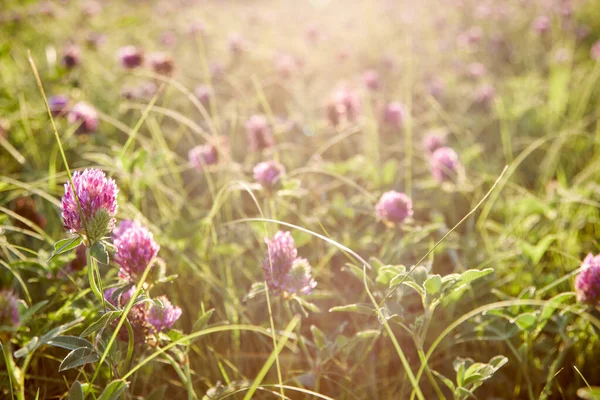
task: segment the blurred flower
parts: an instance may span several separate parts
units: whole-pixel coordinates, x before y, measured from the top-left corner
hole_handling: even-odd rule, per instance
[[[445,145],[446,141],[445,136],[442,131],[436,130],[431,131],[427,132],[423,140],[423,146],[426,151],[431,154],[441,147]]]
[[[229,49],[233,54],[238,55],[245,51],[246,44],[245,43],[242,37],[239,33],[233,33],[229,35],[228,40]]]
[[[316,25],[310,25],[306,30],[306,37],[308,41],[312,44],[316,44],[319,40],[321,36],[321,33],[319,29]]]
[[[279,184],[281,178],[285,173],[285,169],[283,165],[273,160],[269,160],[271,161],[262,162],[256,165],[253,170],[254,175],[254,179],[259,183],[265,188],[269,189],[274,187]]]
[[[210,104],[210,99],[214,96],[214,92],[213,91],[209,86],[205,85],[199,85],[194,91],[194,93],[196,97],[205,108],[208,108]]]
[[[212,62],[209,67],[210,73],[212,78],[216,80],[222,79],[224,77],[226,70],[225,66],[222,63],[218,62]]]
[[[148,321],[152,327],[153,332],[161,332],[170,329],[173,325],[180,317],[182,314],[181,308],[172,305],[166,296],[161,296],[157,298],[163,305],[162,308],[155,304],[150,304],[148,312]]]
[[[532,23],[532,29],[536,32],[540,34],[544,34],[550,30],[551,24],[550,19],[546,16],[537,16]]]
[[[296,258],[293,263],[292,266],[284,280],[282,285],[282,289],[290,293],[294,293],[305,295],[309,294],[312,290],[317,285],[316,281],[312,278],[311,271],[311,267],[307,260],[303,258]]]
[[[274,139],[267,118],[262,115],[253,115],[246,123],[246,129],[250,151],[256,151],[272,147],[274,144]]]
[[[95,49],[107,43],[107,38],[105,34],[100,33],[96,32],[91,32],[86,38],[86,43],[90,48]]]
[[[86,102],[78,102],[69,110],[67,118],[68,122],[73,125],[76,124],[80,124],[76,131],[77,134],[92,133],[97,130],[99,123],[98,114],[95,108]]]
[[[63,50],[62,59],[62,63],[66,68],[71,69],[75,67],[80,64],[81,60],[81,54],[79,46],[74,44],[70,44]]]
[[[581,266],[582,269],[577,276],[575,280],[575,290],[577,294],[577,298],[579,302],[595,305],[599,304],[600,296],[600,254],[594,256],[590,253],[585,258]]]
[[[155,73],[163,75],[168,76],[172,75],[174,68],[174,63],[170,56],[164,53],[160,52],[155,52],[148,55],[149,63],[152,69]]]
[[[364,72],[363,76],[363,80],[365,84],[366,87],[371,90],[378,90],[380,87],[379,75],[376,70],[368,70]]]
[[[560,64],[564,64],[570,62],[571,60],[571,51],[567,48],[560,48],[558,49],[557,49],[554,55],[554,59],[556,63]]]
[[[171,47],[175,45],[177,42],[177,35],[172,31],[166,31],[161,34],[160,39],[159,39],[161,44],[167,47]]]
[[[343,87],[335,91],[332,95],[326,107],[327,115],[330,122],[333,126],[337,126],[344,119],[347,121],[352,122],[357,119],[360,109],[360,100],[357,94],[347,88]]]
[[[188,153],[188,157],[189,161],[193,168],[200,172],[204,166],[213,165],[218,162],[219,156],[217,149],[214,145],[210,144],[206,144],[192,148]]]
[[[206,27],[204,23],[197,21],[191,23],[189,27],[189,31],[192,36],[202,36],[202,37],[206,36],[207,30],[206,32]]]
[[[19,324],[20,318],[18,308],[18,302],[19,300],[14,293],[14,292],[6,290],[2,290],[0,293],[0,329],[2,326],[15,327]]]
[[[138,224],[133,224],[130,228],[126,229],[119,237],[114,240],[114,244],[117,249],[115,256],[115,262],[121,267],[119,271],[119,277],[133,281],[138,280],[148,267],[159,251],[160,247],[155,241],[152,233],[146,228]]]
[[[103,171],[96,169],[87,169],[83,171],[75,171],[72,177],[73,183],[81,209],[81,214],[70,182],[64,183],[65,193],[61,202],[63,225],[69,231],[81,235],[85,235],[87,230],[89,245],[110,234],[115,224],[115,216],[117,209],[117,198],[118,190],[114,180],[106,177]]]
[[[102,7],[100,3],[94,0],[87,0],[83,5],[82,9],[83,13],[87,16],[93,16],[98,14],[102,11]]]
[[[62,95],[56,95],[48,98],[48,103],[51,113],[54,117],[66,115],[69,102],[69,97]]]
[[[379,219],[392,223],[401,223],[413,215],[412,201],[406,194],[391,190],[383,194],[376,205],[376,212]]]
[[[287,276],[293,265],[297,257],[297,250],[293,239],[290,232],[278,231],[275,235],[272,240],[265,240],[268,248],[267,256],[263,264],[263,269],[268,287],[275,292],[282,290],[285,286]]]
[[[46,225],[46,218],[42,214],[38,212],[35,200],[30,197],[20,197],[15,201],[13,209],[14,213],[30,221],[39,227],[43,230]],[[26,230],[30,230],[31,228],[21,221],[15,219],[15,226]]]
[[[130,220],[123,220],[113,229],[112,234],[112,236],[113,240],[114,240],[120,237],[124,232],[130,228],[135,225],[140,225],[140,223],[136,221]]]
[[[431,96],[439,101],[442,97],[444,93],[445,88],[445,84],[443,80],[442,79],[438,77],[433,77],[429,83],[428,91]]]
[[[121,64],[124,68],[131,69],[141,66],[143,64],[144,56],[142,51],[136,47],[131,45],[123,47],[119,49],[118,54],[118,58]]]
[[[595,42],[590,51],[591,58],[596,61],[600,61],[600,40],[596,42]]]
[[[468,76],[473,79],[479,79],[483,77],[487,72],[487,69],[485,65],[481,63],[477,62],[468,65],[467,70]]]
[[[276,57],[275,63],[275,67],[277,71],[282,78],[288,78],[294,74],[298,68],[298,62],[296,58],[288,54],[281,54]]]
[[[384,113],[384,121],[388,124],[397,128],[402,127],[406,119],[408,114],[405,107],[402,103],[398,102],[391,102],[385,106]]]
[[[463,32],[458,35],[456,40],[457,44],[461,47],[473,47],[479,44],[481,40],[483,35],[483,30],[479,27],[472,27],[468,30]]]
[[[575,31],[577,39],[582,40],[586,38],[589,35],[590,31],[590,27],[586,25],[578,25]]]
[[[455,178],[460,166],[460,162],[457,153],[452,149],[448,147],[441,147],[434,151],[430,160],[432,176],[439,182],[449,181]]]
[[[495,91],[494,87],[489,84],[483,84],[476,90],[475,95],[474,102],[481,106],[487,107],[491,105],[495,97]]]

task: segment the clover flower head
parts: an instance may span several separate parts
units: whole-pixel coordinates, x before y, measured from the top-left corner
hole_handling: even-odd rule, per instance
[[[140,277],[156,256],[160,248],[154,239],[153,234],[146,228],[139,224],[133,224],[130,228],[126,229],[114,242],[117,252],[115,256],[115,262],[121,267],[119,271],[119,276],[124,279],[135,281]]]
[[[18,308],[18,302],[19,300],[13,292],[8,290],[2,290],[0,293],[0,327],[4,326],[15,327],[19,324],[20,318]]]
[[[281,178],[285,173],[285,167],[277,161],[271,160],[269,161],[261,162],[254,167],[253,171],[254,175],[254,179],[259,183],[265,188],[269,189],[274,187],[280,182]]]
[[[391,190],[383,194],[376,205],[376,212],[379,219],[392,223],[401,223],[413,215],[412,201],[406,194]]]
[[[172,305],[172,304],[166,296],[161,296],[157,298],[162,303],[162,307],[155,304],[149,305],[148,316],[148,320],[154,332],[161,332],[170,329],[181,316],[182,312],[181,308]]]
[[[68,231],[86,236],[90,244],[110,234],[116,224],[115,216],[117,209],[117,199],[118,189],[113,179],[107,178],[103,171],[96,169],[87,169],[82,172],[77,170],[72,177],[73,185],[69,182],[65,183],[65,193],[61,202],[63,225]],[[78,206],[77,198],[81,207],[81,214]]]
[[[575,289],[578,301],[589,304],[596,305],[600,302],[600,254],[593,256],[591,253],[586,256],[581,265],[582,269],[577,276],[575,280]]]
[[[439,182],[450,181],[457,176],[456,175],[461,164],[460,163],[457,153],[452,149],[448,147],[441,147],[436,150],[433,153],[430,160],[432,176]]]

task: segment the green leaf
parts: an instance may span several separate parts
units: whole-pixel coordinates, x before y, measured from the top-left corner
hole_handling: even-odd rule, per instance
[[[72,385],[69,391],[69,393],[68,400],[84,400],[84,395],[82,386],[80,382],[79,381],[75,381]]]
[[[107,386],[98,399],[99,400],[115,400],[119,399],[122,393],[127,389],[128,383],[122,379],[118,379],[113,381]]]
[[[95,350],[88,347],[82,347],[72,351],[64,358],[59,367],[59,372],[74,368],[90,363],[98,361],[100,359],[99,355],[95,351]]]
[[[473,373],[475,374],[470,374],[469,376],[464,378],[463,385],[465,387],[469,385],[485,379],[483,375],[478,373]]]
[[[439,379],[454,393],[455,389],[455,386],[453,382],[448,378],[437,372],[433,370],[430,371]]]
[[[370,315],[370,316],[374,315],[375,310],[372,307],[365,304],[349,304],[351,305],[339,306],[333,307],[329,309],[329,312],[345,312],[356,313],[366,315]]]
[[[49,302],[48,300],[44,300],[42,301],[37,303],[33,305],[24,311],[20,316],[20,324],[23,325],[27,321],[37,312]]]
[[[312,333],[313,339],[318,349],[324,348],[327,344],[327,340],[325,336],[321,330],[315,326],[311,325],[310,329]]]
[[[537,321],[537,315],[534,313],[524,313],[519,315],[511,321],[511,322],[515,324],[522,330],[528,330],[534,327]]]
[[[481,278],[494,272],[493,268],[488,268],[483,270],[471,269],[466,271],[461,274],[457,281],[460,284],[467,284],[473,281]]]
[[[208,322],[213,314],[215,310],[214,308],[207,311],[195,322],[193,327],[193,331],[197,331],[202,329]]]
[[[309,311],[317,313],[321,311],[318,306],[313,303],[307,301],[303,298],[300,296],[294,296],[294,299],[304,308],[309,310]]]
[[[82,332],[80,336],[83,337],[87,336],[99,330],[103,329],[110,323],[117,318],[122,314],[121,310],[117,311],[111,311],[107,312],[89,326]]]
[[[570,298],[575,296],[575,293],[571,292],[562,293],[550,299],[543,309],[540,316],[540,320],[543,321],[549,319],[556,309],[558,305],[562,304]]]
[[[94,349],[93,345],[87,340],[83,338],[76,336],[59,336],[50,340],[47,344],[58,347],[64,348],[70,350],[74,350],[80,348],[85,348]]]
[[[428,294],[433,295],[439,293],[442,285],[442,279],[440,275],[436,274],[431,276],[424,282],[424,286]]]
[[[39,337],[35,336],[22,348],[16,351],[15,350],[14,356],[15,358],[19,358],[24,356],[28,354],[37,348],[37,345],[39,341]]]
[[[51,256],[47,261],[50,261],[59,255],[67,252],[77,247],[81,244],[82,240],[83,239],[79,236],[72,238],[68,238],[57,241],[54,245],[54,250]]]
[[[97,240],[90,248],[90,255],[100,263],[100,264],[107,265],[109,261],[109,258],[108,253],[105,246],[102,242],[98,241]]]
[[[381,334],[379,330],[371,329],[373,330],[366,330],[360,331],[355,334],[355,337],[361,339],[367,339],[377,337]]]
[[[577,396],[585,400],[600,400],[600,387],[596,387],[592,386],[593,387],[587,387],[581,388],[577,390]]]

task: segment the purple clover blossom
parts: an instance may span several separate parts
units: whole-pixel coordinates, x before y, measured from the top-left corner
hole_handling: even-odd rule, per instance
[[[51,113],[54,117],[61,116],[66,114],[69,102],[69,97],[62,95],[51,96],[48,100],[49,110],[50,108]]]
[[[208,86],[206,85],[199,85],[194,91],[194,93],[196,97],[205,108],[206,108],[210,105],[210,101],[214,94],[213,90]]]
[[[344,87],[342,87],[334,92],[330,99],[330,100],[326,107],[327,116],[330,122],[334,126],[339,125],[343,119],[349,122],[354,122],[357,118],[360,111],[360,99],[356,93]]]
[[[199,172],[203,170],[204,166],[214,165],[218,162],[219,158],[219,154],[217,149],[214,145],[210,144],[207,144],[193,147],[188,153],[188,158],[191,165]]]
[[[140,66],[143,64],[144,58],[143,52],[135,46],[130,45],[120,48],[118,52],[118,59],[123,67],[128,69],[132,69]]]
[[[154,332],[161,332],[170,329],[182,314],[181,307],[173,306],[166,296],[161,296],[157,298],[162,304],[162,308],[155,304],[149,305],[148,316],[148,321],[152,327]]]
[[[119,277],[133,281],[140,277],[156,256],[160,248],[154,239],[153,234],[146,228],[139,224],[134,223],[131,227],[125,230],[119,237],[114,240],[114,244],[117,249],[115,257],[116,264],[120,264]]]
[[[117,209],[117,198],[118,190],[114,180],[106,177],[103,171],[96,169],[87,169],[83,171],[75,171],[72,177],[73,185],[69,182],[65,183],[65,193],[61,201],[63,225],[68,231],[82,235],[86,235],[90,245],[110,234],[114,227],[116,221],[115,216]],[[73,186],[81,207],[81,214],[73,191]]]
[[[81,54],[79,46],[72,44],[66,47],[63,52],[62,59],[62,63],[67,69],[71,69],[75,67],[80,64],[81,60]]]
[[[151,67],[154,72],[161,75],[170,76],[173,74],[175,66],[174,62],[170,56],[165,53],[159,52],[155,52],[148,55],[149,62]]]
[[[18,308],[18,299],[13,291],[3,290],[0,293],[0,327],[5,326],[14,327],[18,325],[20,320]]]
[[[457,153],[452,149],[448,147],[441,147],[434,151],[430,160],[432,176],[439,182],[450,181],[457,175],[460,166],[460,162]]]
[[[406,194],[391,190],[383,194],[376,205],[376,211],[378,218],[390,223],[401,223],[413,215],[412,201]]]
[[[366,87],[370,90],[374,91],[379,89],[380,87],[380,82],[379,75],[376,70],[368,70],[364,72],[363,76],[363,80],[364,82]]]
[[[268,189],[273,188],[278,185],[282,177],[285,173],[285,167],[281,164],[273,160],[262,162],[254,167],[253,171],[254,175],[254,179],[264,187]]]
[[[489,84],[484,84],[479,86],[475,93],[474,102],[478,105],[483,107],[487,107],[491,106],[494,100],[496,94],[495,90],[493,86]]]
[[[439,148],[444,146],[446,142],[446,139],[443,132],[437,130],[433,130],[428,132],[423,140],[423,147],[427,152],[431,154]]]
[[[267,118],[262,115],[254,115],[246,122],[246,128],[249,145],[251,151],[256,151],[272,147],[274,144],[274,139]]]
[[[149,313],[147,303],[140,303],[131,308],[127,316],[127,320],[129,321],[133,329],[134,343],[139,344],[143,344],[152,328],[148,320]],[[119,290],[116,288],[107,289],[104,293],[105,300],[117,308],[125,308],[128,303],[137,290],[135,286],[131,286],[130,288],[124,291]],[[128,331],[123,325],[117,335],[119,340],[124,341],[128,341],[129,337]],[[111,325],[115,328],[119,320],[114,320]]]
[[[575,280],[575,289],[577,294],[577,298],[579,302],[595,305],[599,303],[600,299],[600,254],[593,256],[591,253],[586,256],[581,265],[582,269],[577,276]]]
[[[117,292],[118,288],[110,288],[104,291],[104,296],[105,300],[114,306],[120,308],[125,307],[131,298],[136,292],[136,286],[131,286],[128,290]]]
[[[595,42],[593,46],[591,47],[590,54],[592,59],[600,62],[600,40],[596,42]]]
[[[265,240],[268,248],[267,256],[263,263],[263,269],[268,287],[273,291],[278,292],[284,289],[286,278],[293,265],[294,262],[297,257],[297,250],[293,239],[290,232],[278,231],[275,235],[272,240]]]
[[[316,281],[312,278],[311,271],[311,267],[307,260],[302,258],[295,259],[289,272],[283,282],[283,288],[286,292],[305,295],[309,294],[317,285]]]
[[[79,124],[76,133],[81,134],[93,133],[97,130],[99,123],[98,113],[94,107],[87,103],[83,102],[79,102],[73,106],[69,112],[67,118],[69,123],[73,125],[75,124]]]
[[[407,117],[407,112],[405,107],[402,103],[398,102],[391,102],[385,106],[384,111],[384,121],[391,126],[398,127],[402,127]]]
[[[541,15],[543,16],[540,16],[536,17],[532,23],[532,29],[539,34],[543,34],[549,31],[551,24],[550,19],[546,16]]]
[[[134,226],[140,225],[140,223],[136,221],[130,220],[123,220],[113,229],[112,233],[112,237],[114,241],[115,240],[121,236],[125,231]]]

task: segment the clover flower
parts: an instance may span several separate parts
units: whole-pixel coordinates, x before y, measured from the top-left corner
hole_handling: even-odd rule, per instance
[[[69,231],[87,237],[90,245],[110,234],[114,227],[117,208],[117,199],[118,189],[113,179],[107,178],[103,171],[96,169],[87,169],[83,172],[77,171],[72,175],[73,187],[70,182],[65,183],[65,193],[61,202],[63,225]],[[81,206],[81,214],[75,196],[75,192]]]
[[[292,267],[294,262],[297,257],[297,250],[293,238],[289,232],[278,231],[275,235],[272,240],[266,240],[268,249],[266,258],[263,263],[263,269],[268,287],[275,292],[281,291],[284,287],[287,276]]]
[[[281,164],[273,160],[262,162],[254,167],[253,171],[254,175],[254,179],[259,183],[265,188],[269,189],[274,187],[280,182],[281,178],[285,173],[285,167]]]
[[[145,342],[148,335],[152,329],[152,327],[149,322],[149,311],[146,303],[140,303],[131,308],[127,316],[127,319],[132,327],[134,343],[141,344]],[[127,291],[117,291],[117,288],[107,289],[104,294],[105,300],[117,308],[125,308],[127,304],[136,292],[136,287],[132,286]],[[118,333],[117,338],[122,341],[127,341],[129,337],[129,333],[125,326],[122,326]],[[116,328],[119,319],[112,321],[111,325]]]
[[[435,152],[439,148],[444,146],[446,142],[445,137],[441,131],[433,130],[426,133],[426,135],[423,140],[423,147],[427,152],[431,154]]]
[[[98,114],[95,108],[89,104],[84,102],[79,102],[70,109],[67,119],[69,123],[73,125],[75,124],[79,124],[76,133],[79,134],[86,134],[95,132],[98,128],[99,122]]]
[[[391,102],[385,106],[384,111],[384,121],[391,126],[398,127],[402,127],[407,117],[407,112],[405,107],[402,103],[398,102]]]
[[[596,61],[600,61],[600,40],[596,42],[595,42],[590,51],[591,58]]]
[[[391,190],[383,194],[375,207],[378,218],[390,223],[401,223],[413,215],[412,201],[406,194]]]
[[[364,82],[366,87],[370,90],[374,91],[379,89],[380,87],[380,82],[379,75],[376,70],[368,70],[364,72],[363,76],[363,80]]]
[[[156,52],[148,55],[149,63],[153,71],[158,74],[168,76],[172,75],[175,67],[174,63],[171,57],[164,53],[160,52]]]
[[[119,237],[114,240],[114,244],[117,249],[115,257],[115,262],[121,267],[119,271],[119,276],[124,279],[135,281],[143,274],[157,254],[160,248],[154,239],[153,234],[146,228],[139,224],[134,223],[131,227],[125,230]]]
[[[246,122],[246,129],[250,150],[255,151],[272,147],[274,144],[274,140],[272,132],[266,117],[262,115],[254,115]]]
[[[455,178],[461,165],[457,153],[452,149],[448,147],[441,147],[434,151],[430,160],[432,176],[439,182],[450,181]]]
[[[303,258],[296,258],[293,263],[292,266],[283,282],[282,289],[289,293],[308,295],[317,284],[315,280],[312,278],[311,271],[311,267],[307,260]]]
[[[48,98],[48,103],[51,113],[54,117],[66,115],[69,102],[69,97],[62,95],[56,95]]]
[[[118,52],[118,58],[121,64],[124,68],[131,69],[141,66],[143,64],[144,58],[143,52],[135,46],[130,45],[120,48]]]
[[[70,44],[63,50],[62,59],[62,63],[67,69],[71,69],[75,67],[80,64],[81,60],[81,55],[80,48],[76,45]]]
[[[595,305],[599,303],[600,297],[600,254],[593,256],[591,253],[586,256],[581,265],[582,269],[577,276],[575,280],[575,289],[578,301],[589,304]]]
[[[213,165],[217,163],[219,159],[219,154],[217,148],[212,144],[206,144],[192,148],[188,153],[188,158],[190,163],[197,171],[201,171],[204,166]]]
[[[18,299],[13,291],[3,290],[0,293],[0,326],[16,327],[19,323],[20,320],[18,308]]]
[[[162,307],[155,304],[149,305],[148,316],[148,321],[152,327],[151,331],[160,332],[170,329],[182,314],[181,308],[172,305],[172,304],[166,296],[161,296],[156,299],[162,303]]]
[[[347,88],[343,87],[333,93],[326,107],[327,116],[330,122],[334,126],[336,126],[344,120],[351,122],[356,120],[360,111],[360,100],[357,94]]]

